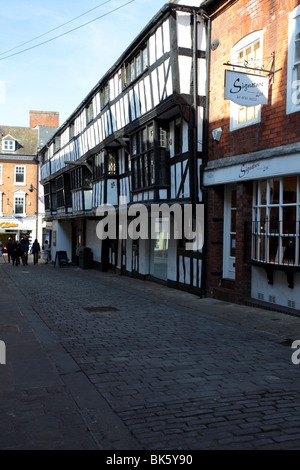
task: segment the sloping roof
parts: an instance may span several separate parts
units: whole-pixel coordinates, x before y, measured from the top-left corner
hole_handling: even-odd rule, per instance
[[[21,127],[1,126],[0,124],[0,156],[3,155],[34,156],[37,154],[38,140],[38,129],[34,129],[26,127]],[[2,149],[2,139],[9,134],[16,142],[16,150],[12,152],[7,151]]]

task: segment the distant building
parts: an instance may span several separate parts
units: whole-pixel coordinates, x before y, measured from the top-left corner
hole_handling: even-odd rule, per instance
[[[38,148],[48,140],[59,125],[59,118],[58,113],[47,113],[36,111],[30,111],[30,119],[31,127],[17,127],[0,125],[0,239],[4,246],[9,238],[20,239],[25,233],[29,238],[31,242],[36,238],[42,239],[42,215],[44,211],[40,182],[40,166],[37,157]]]

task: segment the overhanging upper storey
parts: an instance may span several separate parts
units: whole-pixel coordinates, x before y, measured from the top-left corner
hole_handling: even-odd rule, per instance
[[[73,168],[68,162],[85,161],[103,148],[109,146],[118,138],[127,138],[136,128],[160,116],[174,116],[178,113],[189,122],[191,114],[189,108],[194,110],[194,124],[198,130],[197,151],[202,152],[203,111],[206,91],[206,31],[204,19],[198,14],[198,7],[171,3],[165,5],[143,30],[133,43],[129,46],[112,68],[107,72],[85,99],[40,152],[42,164],[41,171],[41,178],[44,183],[60,172]]]

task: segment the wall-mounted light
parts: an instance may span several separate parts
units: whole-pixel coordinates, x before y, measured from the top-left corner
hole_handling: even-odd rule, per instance
[[[213,130],[212,129],[212,134],[213,140],[217,141],[221,141],[220,140],[222,133],[222,128],[220,127],[218,128],[217,128]]]
[[[220,43],[218,39],[216,39],[211,43],[211,47],[212,51],[216,50],[218,48],[219,44]]]
[[[34,189],[32,184],[31,184],[28,189],[30,191],[28,192],[33,192]]]

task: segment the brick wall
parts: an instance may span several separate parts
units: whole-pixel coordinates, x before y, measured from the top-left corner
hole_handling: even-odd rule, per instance
[[[227,1],[219,2],[219,11],[211,15],[211,42],[219,38],[220,44],[216,50],[211,50],[209,97],[209,142],[208,157],[210,161],[290,144],[299,141],[300,113],[286,114],[286,96],[288,29],[289,13],[299,4],[299,0],[239,0],[235,2]],[[251,294],[251,269],[250,260],[252,201],[252,181],[236,184],[237,194],[236,223],[236,247],[235,280],[222,279],[223,263],[223,228],[224,206],[224,185],[208,187],[207,226],[207,251],[206,294],[216,298],[240,303]],[[250,126],[230,131],[230,101],[224,99],[224,76],[226,67],[224,63],[231,62],[231,49],[248,34],[263,29],[263,67],[270,70],[272,63],[271,53],[275,51],[275,70],[282,68],[275,76],[269,91],[269,104],[261,107],[261,122]],[[222,135],[219,142],[212,140],[212,130],[222,126]]]
[[[59,114],[58,112],[38,111],[30,111],[30,128],[34,128],[39,125],[41,126],[58,127],[59,127]]]
[[[210,78],[210,104],[209,108],[210,136],[212,129],[219,127],[223,128],[222,136],[220,142],[210,140],[209,159],[217,159],[246,153],[293,143],[299,140],[299,134],[300,118],[299,113],[286,114],[286,89],[287,67],[288,29],[289,13],[299,4],[298,0],[240,0],[212,19],[211,28],[211,41],[219,38],[220,44],[216,51],[211,51]],[[275,69],[283,69],[274,75],[275,79],[269,90],[269,104],[261,107],[261,122],[238,130],[229,132],[230,101],[224,99],[224,72],[226,68],[223,64],[227,61],[231,62],[231,48],[245,36],[258,30],[263,30],[263,64],[266,69],[270,69],[272,62],[271,53],[275,50]]]
[[[2,207],[3,217],[9,215],[13,215],[14,207],[14,191],[20,189],[26,192],[26,216],[35,215],[36,211],[37,183],[37,165],[34,161],[33,163],[18,161],[1,161],[2,167],[2,182],[1,191],[3,192]],[[14,177],[15,165],[26,165],[26,185],[20,185],[14,184]],[[29,188],[32,183],[34,190],[30,193]]]

